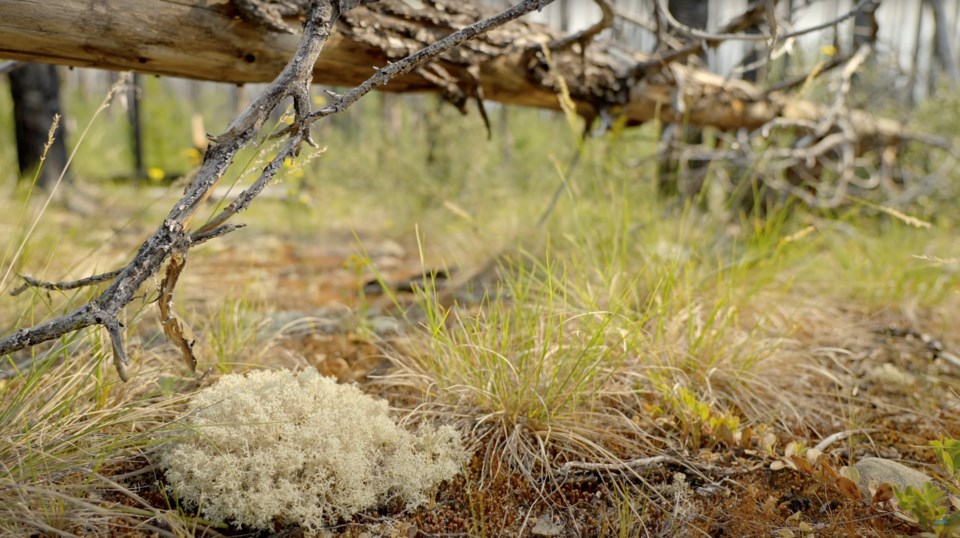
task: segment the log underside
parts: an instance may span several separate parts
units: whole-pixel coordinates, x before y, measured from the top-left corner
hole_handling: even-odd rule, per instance
[[[519,20],[475,39],[425,68],[396,79],[382,90],[397,92],[439,92],[460,107],[480,98],[516,105],[559,110],[558,78],[563,78],[579,113],[591,119],[603,111],[624,115],[632,125],[652,120],[714,126],[722,129],[757,128],[775,118],[815,121],[824,114],[822,107],[776,92],[767,93],[755,86],[674,63],[637,80],[632,74],[634,66],[650,59],[647,55],[612,50],[611,46],[595,42],[581,52],[579,43],[551,53],[549,64],[539,46],[564,36],[544,26]],[[272,81],[295,51],[300,36],[244,20],[230,0],[32,0],[28,2],[0,2],[0,57],[236,83]],[[370,6],[357,8],[341,17],[314,70],[314,83],[337,86],[355,86],[368,78],[377,67],[399,59],[480,18],[487,12],[453,0],[424,1],[415,9],[402,0],[382,0]],[[850,118],[858,137],[887,145],[899,139],[904,131],[899,122],[872,118],[869,114],[854,112]],[[299,26],[295,18],[287,20],[292,28]]]

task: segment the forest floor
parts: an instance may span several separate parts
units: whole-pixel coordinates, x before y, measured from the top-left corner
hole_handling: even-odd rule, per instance
[[[802,281],[827,259],[870,259],[878,252],[905,252],[918,233],[896,222],[898,233],[886,233],[879,250],[850,254],[845,249],[865,245],[865,235],[828,249],[825,242],[800,256],[777,256],[774,269],[753,260],[748,269],[695,290],[673,284],[685,304],[638,315],[646,300],[612,303],[638,289],[655,296],[669,278],[644,283],[646,275],[613,292],[609,274],[578,273],[578,252],[560,270],[565,295],[587,294],[595,303],[556,300],[557,291],[534,255],[475,279],[473,292],[455,294],[458,306],[447,309],[443,326],[470,342],[470,320],[492,319],[491,311],[523,309],[536,297],[535,315],[547,320],[559,310],[565,321],[605,308],[628,320],[601,337],[637,329],[641,336],[621,338],[612,385],[643,375],[657,382],[633,381],[638,397],[621,399],[597,384],[585,392],[588,408],[611,415],[598,420],[583,408],[545,416],[528,434],[544,447],[537,462],[523,464],[508,453],[509,439],[495,432],[473,439],[474,455],[460,476],[440,486],[433,502],[407,513],[393,506],[363,513],[319,532],[331,536],[907,536],[930,530],[908,520],[876,481],[849,488],[846,468],[868,456],[904,463],[938,480],[951,480],[929,442],[960,437],[960,367],[952,362],[960,345],[954,329],[960,306],[953,268],[914,266],[916,281],[852,268],[863,280],[849,279],[849,287],[882,281],[902,287],[888,295],[816,294]],[[403,415],[436,403],[439,416],[460,424],[467,437],[483,422],[483,411],[460,395],[446,402],[431,402],[426,390],[389,382],[398,370],[409,371],[438,338],[424,313],[425,296],[407,292],[383,293],[382,282],[394,290],[423,282],[424,269],[469,267],[498,252],[487,244],[478,252],[454,237],[445,246],[457,261],[448,265],[443,254],[428,254],[414,242],[334,226],[308,235],[267,227],[244,229],[194,252],[178,288],[177,308],[196,336],[201,359],[198,379],[185,371],[174,347],[165,338],[148,299],[129,320],[135,389],[117,385],[93,335],[69,342],[62,362],[32,381],[8,380],[0,387],[8,404],[51,393],[52,380],[71,372],[86,372],[70,398],[100,400],[97,410],[142,406],[147,417],[133,420],[133,428],[148,433],[184,410],[187,397],[226,373],[261,368],[312,368],[386,399]],[[163,473],[153,465],[150,443],[109,441],[116,453],[89,457],[97,481],[83,475],[82,455],[62,456],[70,470],[45,470],[44,456],[59,458],[58,448],[24,447],[29,432],[5,433],[3,496],[16,502],[23,514],[4,523],[6,530],[31,528],[43,535],[310,536],[296,527],[257,532],[211,523],[170,497]],[[629,263],[659,263],[668,273],[687,274],[691,260],[670,258],[676,251],[638,237],[632,249],[655,254],[618,261],[618,272],[643,271]],[[123,259],[150,221],[106,233],[115,239],[106,250],[94,233],[97,264]],[[83,296],[39,293],[14,310],[56,313]],[[66,213],[46,219],[54,234],[85,225],[83,217]],[[471,356],[456,356],[457,338],[443,344],[455,371]],[[775,249],[798,237],[786,228],[769,232]],[[581,435],[590,442],[569,447],[554,431]],[[452,390],[459,381],[438,374],[433,383]],[[102,429],[118,439],[129,422]],[[524,296],[519,282],[533,282],[538,291]],[[678,214],[668,227],[698,217]],[[509,342],[500,354],[524,352]],[[60,254],[37,252],[33,259],[52,259]],[[5,428],[26,417],[12,418],[8,406]],[[39,458],[28,473],[22,459]],[[825,222],[816,222],[818,233],[830,234]],[[828,270],[809,282],[834,278]],[[537,332],[536,324],[510,327]],[[497,427],[516,428],[507,417]],[[277,212],[283,201],[265,203]],[[591,442],[604,449],[584,450]]]
[[[881,195],[823,212],[783,202],[761,209],[712,191],[751,171],[713,162],[701,198],[684,202],[658,199],[652,179],[658,139],[655,125],[618,130],[582,144],[577,121],[523,110],[499,110],[495,140],[490,142],[480,120],[438,107],[431,101],[392,102],[373,95],[348,118],[317,128],[317,138],[337,152],[308,149],[237,221],[248,226],[191,251],[173,301],[200,358],[196,373],[189,371],[158,322],[156,279],[123,311],[131,380],[119,382],[104,332],[89,329],[5,358],[0,388],[0,536],[583,536],[880,537],[947,532],[936,520],[959,516],[960,500],[931,491],[902,498],[917,509],[898,508],[885,483],[919,484],[888,465],[901,462],[948,489],[960,487],[960,477],[930,445],[960,438],[960,279],[954,178],[948,178],[916,207],[885,210]],[[360,512],[314,533],[285,524],[280,513],[272,530],[238,529],[177,498],[156,457],[181,426],[191,398],[229,373],[310,367],[388,401],[403,426],[450,425],[460,432],[471,456],[458,476],[439,486],[431,501],[408,512],[393,504]],[[93,124],[73,167],[85,193],[45,207],[42,193],[0,195],[1,270],[0,326],[4,335],[62,314],[95,297],[100,288],[7,295],[25,274],[58,282],[124,266],[176,201],[182,186],[110,184],[103,178],[129,173],[124,112],[112,109]],[[188,143],[191,115],[180,96],[152,78],[144,81],[153,119],[146,134],[153,178],[175,177],[194,166],[200,154]],[[267,139],[240,155],[198,222],[250,180],[274,148]],[[0,148],[0,179],[14,185],[12,146]],[[925,169],[953,173],[925,155],[906,155]],[[535,224],[559,185],[559,204],[543,225]],[[867,474],[863,458],[885,461],[887,475]],[[222,105],[222,93],[210,92],[209,106]],[[935,117],[950,117],[935,103]]]

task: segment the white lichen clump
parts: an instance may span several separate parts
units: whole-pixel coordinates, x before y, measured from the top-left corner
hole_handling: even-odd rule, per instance
[[[342,385],[311,370],[297,374],[284,370],[224,376],[217,384],[195,395],[183,420],[188,429],[160,456],[170,488],[179,498],[198,507],[205,518],[261,529],[272,529],[278,524],[297,524],[312,530],[367,509],[399,502],[408,509],[424,503],[437,485],[458,473],[467,457],[458,433],[449,427],[420,431],[416,436],[398,426],[391,416],[386,402],[362,393],[356,386]]]

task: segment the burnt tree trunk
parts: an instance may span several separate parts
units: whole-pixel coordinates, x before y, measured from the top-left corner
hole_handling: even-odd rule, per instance
[[[64,171],[67,163],[67,153],[65,141],[66,133],[62,120],[58,129],[54,134],[52,145],[47,149],[51,126],[55,116],[62,115],[59,93],[59,79],[55,67],[51,65],[27,63],[20,66],[10,73],[10,85],[14,108],[14,122],[18,161],[21,179],[31,180],[37,176],[37,185],[46,190],[50,190]]]
[[[131,85],[128,91],[128,120],[130,125],[131,147],[133,158],[134,175],[137,180],[142,180],[147,177],[144,156],[143,125],[141,110],[141,101],[143,88],[142,81],[142,75],[134,74]]]
[[[942,0],[925,0],[930,5],[934,15],[935,33],[935,39],[934,56],[947,76],[951,87],[956,86],[960,79],[960,71],[955,60],[950,44],[950,31],[948,24],[947,15]],[[935,88],[935,84],[931,84],[931,88]]]
[[[707,163],[702,161],[682,163],[679,148],[692,144],[700,144],[703,140],[702,128],[681,119],[680,122],[664,124],[661,133],[657,164],[657,192],[662,197],[671,197],[681,194],[685,195],[694,194],[700,190]],[[687,26],[705,31],[708,23],[708,3],[697,0],[669,0],[668,8],[676,19]],[[695,58],[705,62],[705,55],[702,50]]]

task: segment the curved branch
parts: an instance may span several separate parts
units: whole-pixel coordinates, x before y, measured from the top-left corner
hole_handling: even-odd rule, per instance
[[[340,12],[365,0],[313,0],[303,34],[296,53],[280,74],[229,126],[222,135],[215,137],[196,176],[162,224],[141,246],[133,260],[119,272],[112,285],[94,300],[68,314],[19,331],[0,340],[0,355],[8,354],[92,325],[100,325],[108,329],[114,354],[114,362],[121,379],[126,380],[128,359],[122,340],[122,327],[117,316],[146,280],[157,273],[165,261],[175,253],[184,253],[195,244],[192,239],[204,240],[224,234],[235,228],[224,223],[231,217],[246,208],[275,175],[286,158],[296,156],[303,142],[309,142],[309,126],[318,119],[343,111],[376,87],[409,72],[454,47],[482,33],[549,4],[553,0],[527,0],[499,14],[466,27],[415,53],[378,71],[374,76],[338,99],[335,104],[315,113],[310,112],[309,86],[316,61]],[[190,233],[187,228],[197,210],[208,197],[241,148],[255,139],[271,113],[287,97],[293,98],[296,117],[292,125],[282,132],[290,137],[277,156],[263,170],[259,178],[214,219]]]
[[[24,280],[24,284],[10,291],[10,296],[15,296],[20,294],[30,288],[40,288],[54,291],[69,290],[94,285],[112,280],[121,274],[122,269],[111,271],[71,281],[56,282],[39,280],[28,275],[18,275]]]
[[[641,77],[660,70],[664,66],[670,63],[683,60],[690,56],[702,53],[706,47],[706,40],[698,40],[681,48],[663,53],[638,64],[630,71],[634,77]],[[766,11],[768,6],[766,0],[759,0],[750,4],[743,13],[727,23],[721,30],[721,34],[727,34],[742,31],[753,26],[766,15]],[[632,22],[632,19],[624,19]]]
[[[448,50],[489,30],[497,27],[535,10],[540,10],[554,0],[526,0],[519,4],[498,14],[468,26],[462,29],[399,61],[391,63],[385,67],[378,69],[376,74],[337,99],[335,103],[311,115],[310,122],[346,110],[362,97],[379,86],[384,86],[392,79],[411,72],[417,67],[437,57]]]
[[[657,0],[657,9],[663,15],[670,25],[683,34],[696,39],[718,42],[729,40],[763,42],[771,40],[774,36],[766,35],[735,33],[711,33],[690,27],[682,23],[673,16],[666,4],[666,0]],[[776,39],[783,40],[829,28],[855,16],[870,5],[879,3],[879,0],[860,0],[850,11],[826,22],[802,29],[775,35]]]
[[[554,40],[548,43],[547,46],[552,51],[557,52],[566,49],[574,44],[579,43],[583,46],[594,38],[598,34],[612,25],[615,17],[615,13],[613,9],[606,0],[594,0],[602,12],[602,16],[601,20],[584,30],[562,38]],[[539,44],[533,46],[539,48]]]
[[[198,173],[161,225],[141,246],[133,260],[119,272],[113,283],[94,300],[70,313],[19,331],[0,340],[0,355],[11,353],[89,326],[98,325],[105,327],[110,335],[115,365],[121,378],[125,380],[128,358],[123,346],[119,313],[130,302],[143,283],[157,272],[174,251],[185,251],[192,246],[187,228],[195,213],[231,164],[237,152],[256,137],[269,115],[285,97],[292,95],[309,84],[312,70],[333,25],[340,14],[340,4],[333,0],[321,0],[312,3],[302,38],[296,53],[284,69],[259,97],[231,123],[226,132],[214,140],[216,144],[209,149]],[[309,111],[303,110],[304,118]]]

